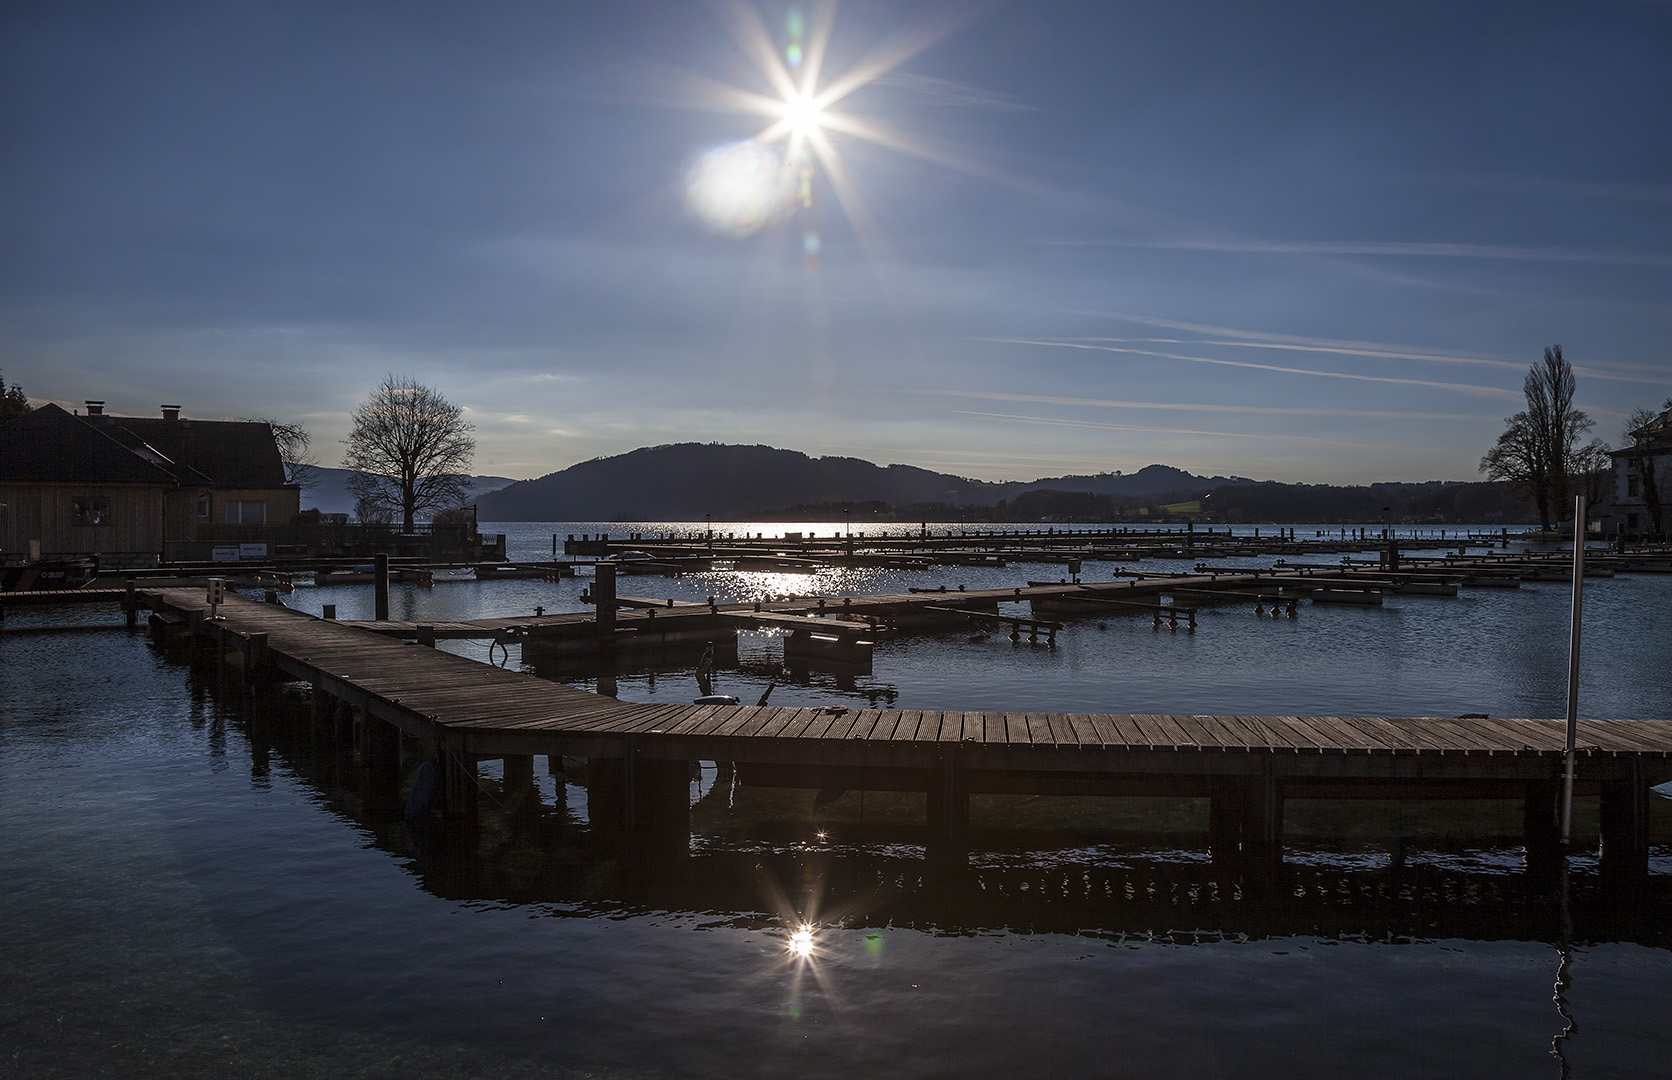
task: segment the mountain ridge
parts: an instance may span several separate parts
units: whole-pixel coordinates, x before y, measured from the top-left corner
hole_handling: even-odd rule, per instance
[[[538,478],[515,482],[477,497],[478,518],[491,521],[612,520],[746,520],[801,505],[879,503],[894,507],[941,504],[952,508],[989,506],[1035,490],[1068,491],[1127,498],[1165,495],[1189,500],[1221,486],[1256,483],[1240,477],[1203,477],[1157,463],[1130,474],[1116,472],[1001,482],[981,481],[902,464],[882,466],[859,458],[840,456],[812,457],[804,453],[761,445],[674,443],[588,460]]]

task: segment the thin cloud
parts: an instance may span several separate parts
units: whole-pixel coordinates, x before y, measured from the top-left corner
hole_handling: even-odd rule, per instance
[[[1501,358],[1452,353],[1399,344],[1330,339],[1244,330],[1136,315],[1078,311],[1072,313],[1206,335],[1197,339],[1091,337],[1064,339],[1091,342],[1123,342],[1260,348],[1384,359],[1405,359],[1441,363],[1482,366],[1521,371],[1528,366],[1526,362]],[[1660,385],[1666,382],[1665,376],[1643,365],[1616,364],[1574,364],[1574,373],[1605,380]],[[1620,372],[1632,370],[1644,371],[1650,377],[1638,377]]]
[[[1431,257],[1604,264],[1631,266],[1672,267],[1672,255],[1524,245],[1491,245],[1439,242],[1327,241],[1281,241],[1177,238],[1152,240],[1130,239],[1047,241],[1054,246],[1081,246],[1283,255]]]
[[[1150,357],[1307,376],[1400,385],[1421,386],[1492,397],[1513,399],[1520,398],[1520,392],[1502,388],[1427,380],[1295,368],[1115,346],[1077,341],[999,338],[969,339],[997,343],[1078,349]]]
[[[1496,416],[1469,414],[1322,408],[1310,407],[1286,407],[1193,403],[1150,402],[946,389],[923,389],[906,392],[975,399],[1099,408],[1123,408],[1145,410],[1189,411],[1265,415],[1330,416],[1365,418],[1482,421],[1497,420]]]
[[[968,83],[925,75],[896,71],[877,79],[875,85],[902,88],[921,103],[940,106],[957,106],[981,108],[1012,112],[1037,112],[1035,108],[1022,104],[1002,95]]]
[[[1103,423],[1009,414],[959,410],[953,410],[954,414],[990,419],[1052,426],[1167,434],[1258,440],[1277,439],[1357,448],[1393,450],[1403,450],[1408,448],[1376,444],[1356,443],[1311,436],[1276,433],[1245,433],[1211,430]]]

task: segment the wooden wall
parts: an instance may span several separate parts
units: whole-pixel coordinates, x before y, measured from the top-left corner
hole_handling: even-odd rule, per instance
[[[0,554],[11,560],[29,556],[30,540],[39,540],[42,558],[103,554],[159,554],[162,550],[165,488],[159,485],[111,484],[66,485],[0,483],[0,502],[7,506],[0,524]],[[73,502],[79,498],[105,498],[110,502],[104,525],[76,525]]]

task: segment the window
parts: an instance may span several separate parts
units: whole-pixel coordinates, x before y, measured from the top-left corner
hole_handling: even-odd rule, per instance
[[[1640,493],[1640,481],[1638,476],[1634,474],[1627,477],[1627,497],[1637,497]]]
[[[266,505],[264,501],[252,501],[226,500],[226,523],[265,525],[265,513]]]
[[[197,516],[201,519],[207,519],[211,518],[211,499],[209,496],[199,497],[197,508]]]
[[[72,524],[80,526],[99,526],[111,524],[111,501],[108,497],[86,496],[72,497]]]

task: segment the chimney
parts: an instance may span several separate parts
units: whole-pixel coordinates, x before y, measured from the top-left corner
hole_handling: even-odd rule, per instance
[[[105,402],[101,400],[85,400],[86,411],[88,416],[98,416],[103,415],[103,409]]]
[[[162,414],[164,421],[178,421],[180,412],[182,406],[177,404],[163,404],[161,407]]]

